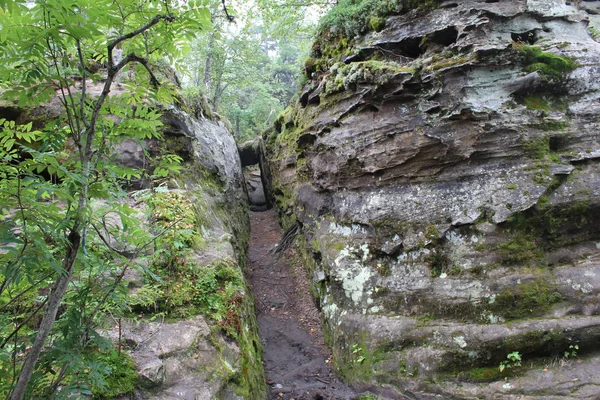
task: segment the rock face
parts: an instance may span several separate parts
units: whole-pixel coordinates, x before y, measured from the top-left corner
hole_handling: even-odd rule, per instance
[[[126,317],[117,314],[107,317],[109,328],[101,329],[102,334],[110,338],[133,360],[140,380],[136,392],[119,397],[123,399],[218,399],[222,400],[261,399],[267,397],[262,361],[262,349],[258,334],[253,298],[243,277],[249,233],[248,200],[238,149],[232,135],[223,123],[204,117],[205,112],[194,117],[177,107],[161,107],[162,139],[127,139],[118,144],[109,158],[121,164],[146,172],[145,178],[129,182],[132,196],[128,200],[128,207],[136,210],[135,218],[141,220],[143,228],[151,231],[146,253],[130,262],[138,267],[123,270],[123,281],[129,307],[135,313]],[[0,104],[0,117],[40,127],[63,114],[60,98],[55,98],[36,109],[24,109],[11,104]],[[96,215],[103,215],[103,233],[107,243],[127,255],[120,232],[125,231],[122,220],[106,200],[94,198],[91,203]],[[160,180],[151,186],[149,180],[157,161],[167,153],[181,157],[181,173]],[[102,83],[88,81],[87,90],[93,96],[100,95]],[[110,95],[117,97],[127,92],[126,85],[115,84]],[[132,235],[144,236],[141,231],[132,231]],[[71,89],[81,91],[81,83]]]
[[[295,105],[286,111],[267,138],[273,196],[285,224],[297,220],[303,225],[305,250],[313,261],[310,271],[338,369],[351,381],[396,399],[405,391],[415,398],[528,398],[551,392],[555,398],[593,398],[600,376],[586,373],[596,361],[600,334],[600,143],[597,129],[600,122],[600,44],[593,40],[597,2],[584,2],[581,10],[560,0],[477,1],[443,2],[433,10],[386,16],[384,28],[347,41],[326,32],[314,48],[316,67]],[[497,369],[515,351],[524,359],[522,367],[514,366],[507,384]],[[581,364],[545,368],[553,357],[569,361],[564,352],[575,349]],[[578,385],[559,389],[558,375],[578,378]],[[500,380],[483,388],[478,382]]]
[[[242,271],[249,234],[248,203],[244,179],[236,145],[230,132],[220,123],[204,118],[194,118],[174,107],[163,112],[164,140],[147,144],[151,154],[175,153],[184,160],[183,170],[179,177],[169,182],[168,198],[194,208],[197,236],[191,239],[192,246],[185,253],[185,266],[200,283],[210,271],[233,270],[237,280],[225,281],[223,288],[217,286],[204,294],[198,293],[194,286],[187,286],[191,291],[189,296],[214,296],[216,291],[233,290],[225,305],[235,307],[225,316],[215,317],[201,313],[192,313],[191,317],[160,323],[149,321],[126,321],[121,328],[121,339],[117,329],[108,332],[114,341],[124,343],[136,365],[141,381],[138,397],[161,400],[178,399],[220,399],[224,400],[257,399],[266,397],[260,344],[254,312],[253,299],[244,281]],[[133,298],[154,285],[156,280],[132,276],[128,278]],[[181,308],[190,307],[187,303],[195,300],[187,296],[181,300]],[[211,304],[208,308],[199,306],[201,302],[192,307],[210,311],[219,305]],[[183,281],[173,286],[184,288],[190,283]]]

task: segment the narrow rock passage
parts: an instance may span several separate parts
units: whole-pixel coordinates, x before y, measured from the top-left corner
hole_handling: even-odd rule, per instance
[[[251,235],[249,247],[249,263],[248,278],[256,299],[257,316],[261,339],[263,343],[265,369],[271,399],[301,400],[316,399],[352,399],[356,396],[351,389],[337,378],[331,370],[329,353],[324,343],[318,312],[309,291],[308,283],[302,266],[291,261],[293,248],[280,258],[269,253],[281,237],[282,231],[277,221],[273,210],[262,212],[250,212],[251,226]]]

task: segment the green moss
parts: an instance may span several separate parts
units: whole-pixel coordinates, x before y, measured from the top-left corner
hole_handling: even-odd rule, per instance
[[[381,275],[383,277],[389,277],[391,274],[392,270],[389,264],[387,263],[380,263],[376,265],[376,268],[375,268],[379,275]]]
[[[560,246],[598,239],[600,235],[592,226],[595,222],[595,211],[591,206],[590,201],[585,198],[575,201],[566,206],[552,207],[548,205],[549,200],[547,195],[542,195],[535,208],[514,215],[507,221],[507,227],[513,237],[507,241],[511,246],[505,244],[501,245],[504,249],[501,253],[504,257],[504,262],[508,264],[513,263],[538,263],[542,261],[544,253]],[[561,179],[554,178],[547,184],[550,193],[561,184]],[[512,251],[516,251],[515,255],[508,255]],[[533,251],[530,257],[528,251]]]
[[[551,77],[558,77],[574,70],[578,65],[572,57],[560,56],[547,52],[543,52],[541,48],[537,46],[531,46],[523,44],[515,44],[514,47],[518,52],[525,66],[524,69],[527,72],[531,72],[538,71],[542,76]]]
[[[425,230],[424,234],[425,238],[431,241],[436,241],[440,239],[440,234],[436,226],[434,225],[428,225]]]
[[[431,270],[431,277],[439,277],[443,273],[447,273],[449,264],[450,264],[448,257],[438,248],[434,248],[431,253],[425,256],[425,261],[428,262]]]
[[[562,121],[546,121],[541,123],[531,124],[530,126],[541,130],[549,132],[550,131],[563,131],[568,125],[566,122]]]
[[[340,0],[321,20],[319,24],[319,33],[322,34],[326,32],[335,32],[347,37],[351,38],[361,34],[370,28],[369,24],[372,18],[380,18],[390,14],[403,14],[415,9],[427,10],[435,8],[439,2],[438,0]]]
[[[514,288],[506,290],[496,296],[494,302],[488,306],[490,311],[505,318],[510,320],[528,318],[539,316],[550,310],[551,306],[564,300],[563,296],[558,292],[556,287],[548,283],[546,279],[544,278],[538,280],[519,284]]]
[[[379,32],[383,30],[385,26],[385,19],[381,17],[376,16],[372,16],[369,20],[368,25],[369,29],[370,29],[376,32]]]
[[[357,400],[381,400],[381,397],[371,394],[363,394],[358,397],[357,396]]]
[[[543,136],[533,139],[523,141],[522,145],[525,151],[528,156],[535,160],[544,160],[549,153],[550,149],[549,135],[543,135]]]
[[[94,399],[109,399],[133,393],[139,378],[136,372],[136,366],[132,359],[124,352],[119,353],[115,348],[108,352],[99,354],[95,356],[96,361],[104,366],[102,370],[105,372],[105,385],[100,386],[92,386],[91,389]]]
[[[429,70],[436,71],[442,69],[448,68],[457,65],[462,65],[467,63],[473,60],[472,56],[457,55],[449,57],[436,59],[435,55],[433,61],[433,62],[426,67],[425,70]]]
[[[311,78],[313,73],[316,72],[316,61],[314,58],[310,57],[305,60],[305,61],[303,70],[304,74],[307,78]]]
[[[498,245],[497,252],[502,258],[503,262],[507,264],[511,264],[526,265],[532,262],[538,262],[544,259],[544,250],[539,244],[539,238],[533,235],[521,232],[517,232],[512,234],[508,240]]]
[[[481,383],[497,381],[506,378],[511,371],[507,370],[500,372],[498,366],[494,367],[486,367],[474,368],[467,371],[463,374],[466,380],[474,382],[481,382]]]
[[[378,85],[384,85],[397,75],[404,73],[416,74],[415,68],[405,66],[392,62],[386,62],[374,60],[367,61],[351,63],[352,64],[337,63],[330,68],[330,72],[325,81],[325,86],[324,95],[330,95],[350,88],[357,84],[362,84],[375,83]]]
[[[523,99],[523,103],[527,108],[535,110],[550,111],[551,108],[547,100],[542,97],[538,95],[528,95]]]

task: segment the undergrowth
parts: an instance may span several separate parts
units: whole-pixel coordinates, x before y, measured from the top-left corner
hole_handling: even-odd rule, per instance
[[[153,215],[153,227],[158,237],[155,244],[156,249],[151,257],[145,284],[134,293],[130,304],[133,312],[153,314],[155,317],[188,318],[201,314],[213,319],[232,337],[236,337],[240,327],[239,307],[244,298],[245,284],[241,270],[233,260],[220,260],[208,265],[201,265],[193,260],[193,250],[202,244],[202,237],[198,212],[188,197],[183,192],[163,190],[155,193],[147,200]]]

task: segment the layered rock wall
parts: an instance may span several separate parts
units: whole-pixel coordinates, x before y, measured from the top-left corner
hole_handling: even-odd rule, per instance
[[[308,81],[295,104],[285,112],[268,138],[273,193],[285,224],[297,220],[303,225],[303,241],[316,296],[321,307],[338,368],[349,379],[398,397],[405,390],[422,399],[433,393],[456,397],[506,395],[508,399],[557,389],[557,398],[584,398],[600,380],[600,376],[580,378],[580,384],[559,391],[551,379],[534,378],[543,363],[577,345],[580,357],[595,360],[600,332],[600,143],[598,133],[600,106],[600,44],[593,39],[596,2],[585,2],[583,9],[559,0],[480,1],[442,2],[434,10],[387,16],[382,30],[351,39],[324,32],[313,49]],[[520,371],[522,383],[478,385],[485,377],[502,380],[497,368],[511,352],[518,352],[531,366]]]

